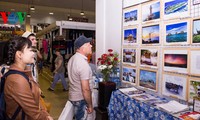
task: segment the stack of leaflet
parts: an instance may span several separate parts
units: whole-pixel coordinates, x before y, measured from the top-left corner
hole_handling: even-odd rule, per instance
[[[157,106],[162,109],[165,110],[170,113],[178,113],[184,111],[189,110],[189,107],[186,105],[180,103],[174,100],[171,101],[167,103],[162,104],[158,104]]]

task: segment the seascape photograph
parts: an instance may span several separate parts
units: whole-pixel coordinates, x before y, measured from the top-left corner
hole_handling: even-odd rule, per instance
[[[143,22],[152,20],[157,19],[161,18],[160,17],[160,2],[155,2],[157,3],[151,3],[142,7],[142,20]]]
[[[154,25],[152,26],[142,27],[142,44],[158,44],[159,42],[159,25]]]
[[[178,43],[183,42],[187,42],[187,24],[188,26],[187,22],[183,22],[181,23],[166,25],[166,43],[175,43],[180,42]]]

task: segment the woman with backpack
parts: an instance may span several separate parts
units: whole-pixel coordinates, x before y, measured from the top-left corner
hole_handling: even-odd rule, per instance
[[[27,64],[35,63],[34,62],[34,50],[31,46],[31,41],[26,38],[22,37],[16,37],[10,41],[9,46],[8,56],[10,67],[10,71],[15,70],[13,71],[18,71],[24,73],[28,77],[24,77],[24,75],[18,74],[16,73],[8,75],[5,80],[4,91],[4,96],[6,103],[6,112],[7,116],[11,119],[18,108],[20,108],[20,112],[16,115],[16,120],[53,120],[53,119],[46,110],[41,104],[39,98],[40,100],[40,94],[41,94],[38,83],[33,80],[31,73],[31,71],[26,71],[25,68]]]

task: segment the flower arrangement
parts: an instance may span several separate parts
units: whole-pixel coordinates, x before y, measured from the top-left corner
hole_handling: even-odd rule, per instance
[[[112,49],[108,49],[108,53],[102,54],[100,58],[98,58],[98,63],[97,61],[98,69],[99,70],[100,70],[103,76],[103,80],[106,81],[108,81],[111,73],[116,73],[116,68],[118,65],[120,60],[118,59],[119,55],[116,51],[114,54]]]

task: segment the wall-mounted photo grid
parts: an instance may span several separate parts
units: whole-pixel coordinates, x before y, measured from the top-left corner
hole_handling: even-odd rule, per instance
[[[193,97],[198,95],[200,88],[200,10],[200,5],[192,0],[144,0],[140,1],[124,0],[122,9],[123,13],[122,24],[122,37],[121,41],[122,45],[122,55],[121,59],[122,67],[122,81],[132,84],[141,89],[159,93],[165,96],[171,97],[191,102]]]

